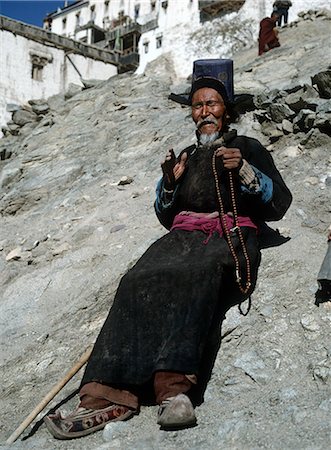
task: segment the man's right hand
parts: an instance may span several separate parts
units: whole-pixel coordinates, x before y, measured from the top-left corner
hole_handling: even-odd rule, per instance
[[[164,182],[164,187],[169,190],[173,190],[175,187],[176,181],[181,177],[185,170],[187,157],[187,153],[185,152],[182,154],[180,160],[176,162],[177,160],[173,149],[171,149],[167,152],[165,160],[161,163],[161,167],[163,172]]]

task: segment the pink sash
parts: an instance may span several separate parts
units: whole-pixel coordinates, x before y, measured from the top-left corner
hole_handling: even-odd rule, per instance
[[[218,212],[208,213],[198,213],[187,211],[183,211],[175,216],[171,230],[179,229],[189,231],[199,230],[208,235],[204,243],[207,244],[214,231],[217,232],[221,238],[224,234],[222,225],[219,216]],[[249,217],[238,216],[238,223],[239,227],[249,227],[257,229],[257,227]],[[225,217],[226,223],[229,230],[234,231],[234,217],[226,213]]]

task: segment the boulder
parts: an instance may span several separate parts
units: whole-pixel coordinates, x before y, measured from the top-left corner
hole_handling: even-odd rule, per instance
[[[317,114],[315,118],[314,127],[319,129],[321,132],[331,136],[331,113],[325,113],[321,112]]]
[[[294,133],[301,131],[305,132],[310,130],[313,127],[316,115],[315,113],[308,109],[304,109],[299,112],[299,113],[295,118],[293,121],[293,129]]]
[[[16,124],[20,126],[24,126],[27,123],[31,123],[37,121],[37,117],[39,117],[33,111],[29,111],[24,109],[21,109],[14,112],[12,116],[12,121]]]
[[[9,112],[13,112],[18,110],[21,109],[21,106],[18,105],[13,103],[7,103],[6,106],[6,111]]]
[[[325,134],[320,132],[317,128],[314,128],[308,132],[303,138],[300,142],[300,144],[305,146],[305,148],[309,150],[319,148],[319,147],[328,148],[330,144],[330,137]]]
[[[289,119],[294,117],[295,115],[294,111],[291,110],[286,104],[278,103],[274,103],[269,106],[268,111],[272,120],[277,123],[281,123],[284,119]]]
[[[289,120],[285,119],[282,122],[282,129],[285,135],[287,135],[293,133],[293,125]]]
[[[299,90],[286,96],[285,102],[293,111],[298,112],[302,109],[310,109],[315,111],[319,100],[318,92],[310,86],[306,85]]]
[[[49,110],[50,109],[49,105],[45,102],[44,103],[35,105],[32,105],[32,109],[37,115],[46,114]]]
[[[317,86],[319,93],[322,98],[330,99],[331,97],[331,70],[327,70],[327,71],[320,72],[314,76],[312,78],[312,84]]]

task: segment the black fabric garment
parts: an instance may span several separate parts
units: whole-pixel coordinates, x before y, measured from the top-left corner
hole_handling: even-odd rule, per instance
[[[284,215],[292,201],[292,196],[274,163],[271,154],[255,139],[230,133],[231,138],[227,143],[227,147],[239,148],[244,159],[270,178],[273,183],[273,197],[268,203],[264,204],[260,195],[241,192],[238,172],[236,178],[236,192],[238,215],[249,216],[255,223],[280,220]],[[188,156],[186,171],[179,184],[174,204],[160,212],[155,210],[160,222],[169,230],[176,214],[183,210],[190,210],[198,212],[208,212],[218,210],[218,205],[214,180],[211,163],[213,151],[213,147],[203,146],[199,149],[192,145],[179,154],[178,160],[183,152],[187,152]],[[221,162],[218,158],[218,172],[221,184],[221,190],[226,212],[231,211],[227,170],[222,169]],[[206,178],[210,183],[202,182]]]
[[[115,387],[125,387],[133,392],[139,391],[139,387],[150,381],[157,370],[166,370],[196,375],[204,380],[203,372],[209,365],[205,355],[216,355],[211,349],[218,345],[220,324],[227,308],[247,298],[240,292],[234,277],[235,265],[226,240],[215,232],[205,245],[206,235],[200,231],[173,230],[155,242],[121,280],[110,312],[98,337],[83,377],[82,385],[95,380]],[[200,212],[211,212],[218,209],[214,180],[211,168],[212,149],[196,150],[191,146],[187,170],[181,182],[175,206],[157,214],[161,221],[169,227],[175,214],[182,209]],[[269,216],[279,217],[283,214],[275,205],[290,203],[277,197],[287,189],[266,150],[260,161],[256,154],[262,146],[255,141],[238,138],[235,144],[241,148],[247,160],[253,159],[267,174],[272,176],[276,186],[273,204],[266,206],[261,204],[261,200],[256,196],[255,202],[248,200],[249,206],[245,206],[245,198],[240,198],[239,212],[252,210],[253,215],[261,219]],[[242,230],[251,266],[252,291],[255,286],[260,257],[255,229],[243,226]],[[219,163],[218,169],[222,177],[222,192],[227,209],[230,207],[228,177]],[[234,232],[232,238],[245,278],[245,262],[238,237]],[[242,197],[239,191],[239,179],[236,183],[237,196]]]
[[[85,373],[82,384],[92,381],[99,381],[112,385],[140,385],[148,381],[156,370],[167,370],[199,375],[199,364],[205,347],[210,325],[216,313],[221,320],[221,310],[231,302],[235,303],[243,298],[234,280],[234,262],[225,240],[215,233],[206,246],[203,242],[207,236],[201,231],[190,232],[179,230],[174,230],[155,242],[140,259],[137,263],[121,280],[112,308],[97,340]],[[255,229],[243,229],[253,270],[253,282],[255,285],[256,273],[260,258],[260,254],[257,246]],[[235,234],[233,241],[238,248],[238,238]],[[243,265],[242,253],[238,252]]]

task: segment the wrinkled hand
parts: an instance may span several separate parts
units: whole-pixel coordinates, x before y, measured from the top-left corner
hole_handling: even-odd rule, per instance
[[[166,157],[163,163],[161,163],[161,167],[163,172],[164,181],[164,185],[166,189],[174,189],[177,180],[181,177],[185,170],[187,157],[187,153],[185,152],[182,154],[180,160],[176,162],[177,160],[173,148],[167,152]]]
[[[221,157],[223,162],[224,168],[231,170],[234,169],[239,169],[242,165],[242,155],[240,149],[236,148],[229,148],[222,146],[223,147],[219,147],[216,151],[216,155],[217,157]]]

